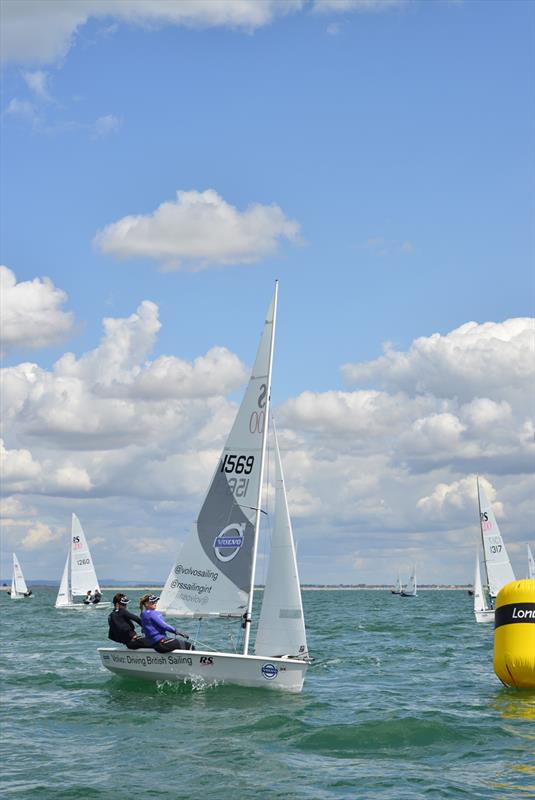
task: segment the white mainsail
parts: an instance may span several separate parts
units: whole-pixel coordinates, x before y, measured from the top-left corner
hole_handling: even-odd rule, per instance
[[[396,594],[397,595],[401,594],[402,588],[402,586],[400,576],[398,572],[394,588],[391,591],[392,594]]]
[[[76,515],[72,513],[71,540],[71,562],[70,566],[71,590],[72,596],[82,596],[86,595],[88,591],[100,590],[90,551],[81,525]]]
[[[15,553],[13,553],[13,564],[11,590],[11,598],[14,599],[22,598],[29,591],[25,580],[17,557]]]
[[[301,658],[307,656],[307,646],[303,610],[296,557],[281,460],[276,433],[274,428],[275,456],[275,507],[270,556],[255,644],[255,654],[266,656],[293,656]]]
[[[484,561],[487,578],[488,590],[491,599],[495,598],[500,590],[508,583],[515,580],[515,578],[507,552],[491,505],[481,484],[477,478],[477,485],[480,521],[480,527],[483,546]]]
[[[529,543],[527,546],[528,568],[528,579],[535,579],[535,561]]]
[[[173,615],[199,618],[212,616],[239,617],[249,615],[252,598],[259,518],[259,512],[270,401],[272,356],[276,309],[277,286],[266,318],[250,380],[243,399],[197,519],[182,546],[161,594],[159,609]]]

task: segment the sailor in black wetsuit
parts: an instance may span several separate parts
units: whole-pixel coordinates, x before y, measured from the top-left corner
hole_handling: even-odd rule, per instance
[[[143,637],[136,634],[135,628],[133,623],[141,624],[140,618],[127,610],[128,598],[123,593],[118,593],[113,597],[114,609],[108,616],[109,629],[108,638],[116,642],[124,644],[130,649],[137,649],[145,647],[152,647],[150,641]]]

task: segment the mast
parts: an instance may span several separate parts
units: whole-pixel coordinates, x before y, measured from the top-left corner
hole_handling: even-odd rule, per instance
[[[275,334],[278,292],[278,280],[275,280],[275,287],[273,309],[273,315],[267,379],[268,391],[266,401],[264,421],[264,427],[262,438],[261,463],[257,498],[255,508],[256,508],[254,534],[251,578],[247,608],[245,615],[244,628],[245,626],[244,637],[243,654],[247,656],[248,652],[251,624],[251,615],[254,596],[254,589],[259,533],[261,505],[267,436],[269,421],[271,394],[271,384],[274,338]]]
[[[487,565],[485,553],[485,546],[483,530],[481,510],[480,494],[479,483],[479,476],[476,476],[476,480],[478,501],[478,506],[480,527],[481,539],[486,580],[487,592],[490,585]]]

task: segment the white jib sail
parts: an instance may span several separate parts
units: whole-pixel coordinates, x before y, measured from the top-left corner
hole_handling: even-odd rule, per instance
[[[69,550],[66,560],[58,593],[55,604],[55,607],[60,607],[70,605],[72,602],[72,597],[69,585],[69,572],[71,556]]]
[[[495,598],[502,587],[515,579],[511,564],[490,503],[478,479],[477,483],[479,502],[480,524],[486,570],[487,574],[489,594],[491,598]]]
[[[11,597],[22,597],[28,590],[19,562],[15,553],[13,553],[13,570],[12,574]]]
[[[217,616],[238,617],[247,612],[253,574],[261,488],[271,385],[271,369],[277,293],[276,288],[265,322],[250,381],[198,516],[182,546],[162,591],[159,607],[162,611],[179,616]]]
[[[479,612],[489,610],[487,605],[481,579],[480,567],[479,554],[476,554],[474,581],[474,612]]]
[[[529,544],[527,545],[528,567],[528,578],[535,579],[535,561],[530,548]]]
[[[89,590],[92,592],[96,589],[100,590],[91,555],[81,524],[74,513],[72,515],[71,538],[71,562],[70,566],[71,588],[71,593],[73,597],[86,595]]]
[[[274,657],[288,655],[302,658],[307,655],[307,646],[302,602],[296,557],[281,461],[276,434],[274,429],[275,451],[275,504],[270,557],[255,644],[255,655]]]

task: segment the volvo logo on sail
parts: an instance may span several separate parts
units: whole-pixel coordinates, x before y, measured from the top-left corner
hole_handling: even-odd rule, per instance
[[[238,553],[242,546],[244,539],[244,535],[245,523],[232,523],[224,528],[215,539],[213,545],[215,554],[218,559],[223,562],[231,561]]]

